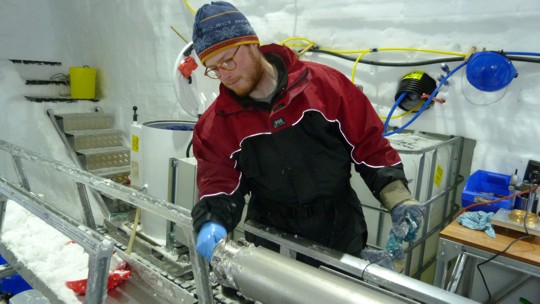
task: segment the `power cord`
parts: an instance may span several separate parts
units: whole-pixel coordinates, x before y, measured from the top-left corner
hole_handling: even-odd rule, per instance
[[[518,241],[528,238],[532,237],[533,236],[528,234],[514,240],[504,249],[500,252],[494,255],[486,261],[482,262],[477,265],[478,272],[480,273],[484,286],[488,294],[488,303],[492,302],[490,301],[492,296],[484,276],[482,270],[481,272],[480,266],[481,266],[491,261],[502,254],[506,253],[507,250]]]
[[[361,276],[361,280],[364,281],[365,281],[364,276],[366,269],[373,264],[377,262],[372,262],[370,261],[364,268],[362,271]]]
[[[481,276],[484,286],[488,294],[488,302],[486,303],[491,303],[492,296],[489,288],[486,281],[483,272],[479,267],[493,260],[497,257],[507,252],[512,245],[519,241],[532,237],[529,233],[526,223],[526,220],[529,213],[528,209],[528,205],[531,200],[532,196],[532,190],[538,188],[538,185],[533,189],[532,184],[528,190],[529,196],[529,200],[526,202],[524,210],[525,212],[523,219],[523,227],[526,235],[520,237],[514,240],[504,249],[491,257],[485,261],[478,263],[476,267]]]

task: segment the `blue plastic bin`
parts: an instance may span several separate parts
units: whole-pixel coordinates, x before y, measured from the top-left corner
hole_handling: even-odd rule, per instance
[[[481,202],[494,200],[511,194],[511,192],[508,188],[510,183],[511,176],[482,170],[477,170],[468,178],[462,194],[462,207],[467,207],[470,205]],[[508,209],[513,209],[513,199],[506,199],[493,204],[484,205],[471,208],[468,210],[473,211],[498,212],[496,211],[501,208]]]
[[[33,288],[18,274],[15,274],[4,278],[0,278],[0,292],[4,294],[10,293],[14,295]],[[7,263],[0,255],[0,266]]]

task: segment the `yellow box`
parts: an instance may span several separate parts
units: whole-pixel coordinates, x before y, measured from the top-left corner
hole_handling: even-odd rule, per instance
[[[71,97],[79,99],[95,99],[96,76],[97,72],[95,68],[85,67],[70,67],[70,79]]]

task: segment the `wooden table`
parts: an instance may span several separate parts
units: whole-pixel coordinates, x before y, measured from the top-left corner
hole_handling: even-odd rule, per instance
[[[463,283],[462,289],[467,287],[470,283],[474,274],[474,264],[467,260],[471,258],[479,262],[484,261],[504,250],[511,242],[526,234],[517,231],[495,226],[496,238],[490,238],[484,231],[476,231],[462,226],[454,221],[440,232],[440,236],[434,285],[456,293],[459,284]],[[531,276],[540,277],[540,237],[533,236],[516,242],[503,254],[493,259],[491,263],[522,272],[524,281]],[[444,286],[447,279],[449,263],[457,259],[446,288]],[[462,290],[461,294],[467,296],[468,290]]]

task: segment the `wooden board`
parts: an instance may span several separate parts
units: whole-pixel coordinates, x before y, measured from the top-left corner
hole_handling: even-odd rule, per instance
[[[440,232],[440,237],[466,245],[494,253],[502,252],[511,242],[525,234],[520,232],[502,227],[495,227],[496,238],[490,238],[485,232],[473,230],[462,226],[455,220]],[[540,266],[540,237],[533,236],[526,239],[518,241],[511,246],[503,256],[507,257],[531,264],[536,266]]]

